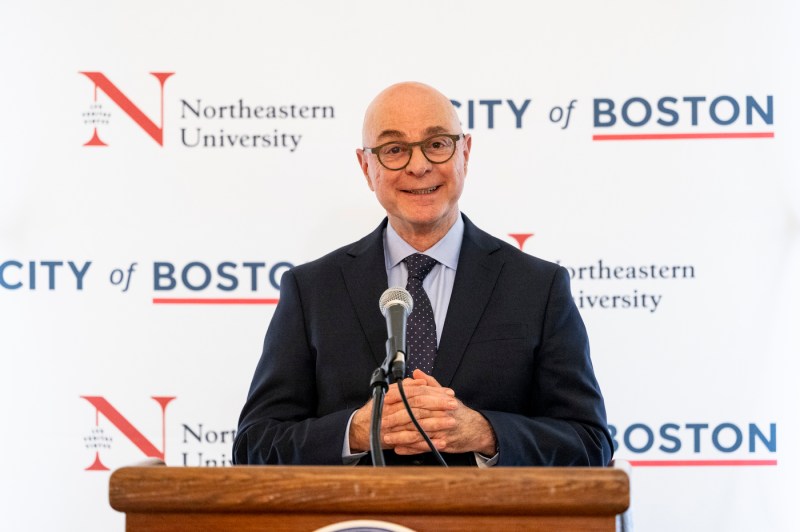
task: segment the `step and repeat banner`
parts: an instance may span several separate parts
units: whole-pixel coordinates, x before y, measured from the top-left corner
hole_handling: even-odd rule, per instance
[[[416,80],[435,85],[451,99],[474,146],[461,207],[476,224],[524,251],[565,266],[571,275],[573,295],[589,330],[593,360],[606,401],[617,457],[632,462],[633,519],[641,530],[790,530],[796,499],[800,349],[800,133],[798,5],[792,2],[560,2],[556,4],[469,1],[390,4],[367,2],[38,2],[0,6],[0,323],[2,456],[0,528],[11,530],[123,530],[123,517],[107,505],[108,474],[116,468],[157,456],[173,466],[228,467],[238,418],[278,296],[282,272],[362,237],[381,221],[383,213],[356,163],[363,112],[376,92],[397,81]]]

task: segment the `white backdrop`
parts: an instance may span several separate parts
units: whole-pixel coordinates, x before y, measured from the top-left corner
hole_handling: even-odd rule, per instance
[[[355,164],[362,114],[369,100],[386,85],[409,78],[433,84],[458,103],[464,129],[475,137],[462,208],[480,227],[514,244],[519,233],[525,251],[574,269],[573,291],[589,330],[594,362],[619,447],[617,457],[633,461],[633,517],[641,530],[790,530],[797,474],[798,336],[800,183],[798,158],[798,6],[792,2],[564,2],[541,6],[508,1],[406,2],[400,6],[366,2],[147,2],[130,3],[86,1],[6,3],[0,7],[1,112],[0,143],[0,441],[4,470],[0,478],[0,521],[4,529],[123,530],[123,518],[107,506],[108,471],[85,470],[95,463],[113,469],[162,452],[170,465],[229,465],[231,439],[275,304],[199,304],[198,299],[274,299],[279,295],[270,275],[357,239],[378,224],[383,214]],[[296,109],[291,118],[220,118],[219,106],[237,106]],[[621,110],[632,97],[647,101],[653,113],[646,125],[626,125]],[[164,135],[160,144],[131,116],[133,105]],[[122,102],[81,72],[101,73],[129,102]],[[595,135],[683,135],[679,138],[593,140]],[[616,124],[603,128],[610,115],[593,112],[600,99],[613,101]],[[644,121],[644,103],[634,99],[627,107],[629,122]],[[175,266],[175,289],[164,276],[156,280],[156,262]],[[327,116],[301,118],[301,106],[327,108]],[[194,146],[199,130],[216,138],[217,147]],[[163,126],[160,84],[149,72],[172,72],[163,85]],[[597,278],[601,260],[611,270],[624,278]],[[213,273],[207,288],[191,290],[204,282],[204,267]],[[85,146],[95,131],[106,146]],[[513,109],[531,100],[517,122]],[[158,303],[164,299],[195,299],[189,303]],[[163,413],[155,397],[170,397]],[[194,116],[198,100],[209,115]]]

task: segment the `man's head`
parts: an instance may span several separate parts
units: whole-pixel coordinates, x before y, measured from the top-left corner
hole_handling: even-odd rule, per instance
[[[357,150],[358,159],[369,186],[387,212],[390,221],[397,232],[414,246],[413,241],[435,243],[449,230],[458,215],[458,200],[462,193],[471,144],[471,136],[462,136],[461,127],[453,105],[445,96],[432,87],[420,83],[406,82],[391,86],[383,91],[372,101],[365,114],[362,136],[364,148],[374,148],[396,142],[382,151],[385,156],[380,159],[377,150]],[[409,163],[398,170],[405,161],[403,143],[416,143],[436,136],[442,136],[428,143],[411,147]],[[452,142],[453,156],[441,163],[431,162],[445,159],[451,148],[448,142]],[[401,153],[399,161],[388,156]]]

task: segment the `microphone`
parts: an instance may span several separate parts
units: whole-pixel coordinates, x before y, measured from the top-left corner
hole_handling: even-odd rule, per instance
[[[379,307],[386,320],[388,336],[386,344],[387,357],[384,364],[388,373],[389,368],[396,381],[404,378],[407,348],[406,343],[406,326],[407,318],[413,309],[413,298],[404,288],[392,287],[385,291],[380,298]]]

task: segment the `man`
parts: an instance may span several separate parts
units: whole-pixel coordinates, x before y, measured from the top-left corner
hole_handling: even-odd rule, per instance
[[[602,397],[592,369],[585,329],[570,294],[568,274],[563,268],[527,255],[478,229],[458,210],[471,150],[471,135],[464,135],[454,108],[446,97],[431,87],[417,83],[402,83],[387,88],[374,99],[364,116],[363,147],[356,154],[368,185],[387,212],[387,219],[371,234],[320,259],[288,271],[281,281],[281,298],[271,322],[234,443],[234,461],[241,464],[332,464],[369,463],[369,427],[372,402],[367,402],[371,372],[385,359],[386,324],[378,309],[379,296],[388,286],[408,286],[415,300],[409,323],[409,367],[417,367],[405,382],[406,394],[417,418],[449,465],[607,465],[612,454]],[[411,423],[394,383],[387,392],[382,421],[382,443],[387,464],[435,464],[431,452]]]

